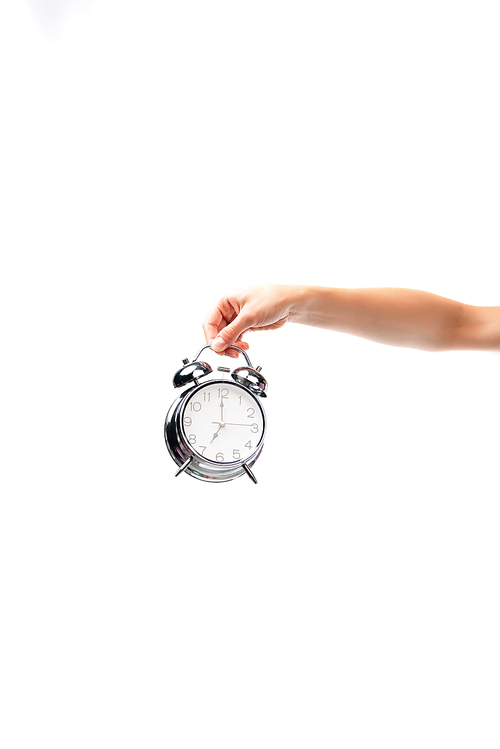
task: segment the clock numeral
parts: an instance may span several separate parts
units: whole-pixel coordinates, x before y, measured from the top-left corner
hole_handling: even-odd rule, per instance
[[[184,417],[184,422],[185,426],[190,427],[192,423],[192,419],[189,417]]]
[[[195,402],[191,401],[190,403],[190,407],[191,411],[199,412],[201,410],[202,406],[202,405],[200,402],[196,401]]]
[[[203,395],[204,401],[209,402],[210,402],[211,397],[211,393],[209,392],[204,392]]]
[[[255,414],[255,409],[253,408],[247,408],[247,417],[249,418],[253,418]]]
[[[188,437],[188,439],[191,445],[197,444],[196,443],[196,435],[194,434],[190,434]]]
[[[218,388],[218,397],[221,398],[228,398],[229,396],[229,392],[228,388]]]
[[[259,430],[258,424],[256,423],[255,423],[251,425],[251,430],[253,433],[257,433]]]
[[[224,462],[224,458],[223,453],[220,452],[216,454],[216,461],[220,462]]]
[[[238,460],[240,459],[240,451],[236,449],[233,449],[233,459]]]
[[[204,454],[204,452],[206,448],[206,446],[201,446],[201,444],[198,448],[198,452],[201,452],[201,454]]]
[[[251,441],[248,441],[245,445],[246,448],[251,449],[252,449],[253,445],[252,447]]]

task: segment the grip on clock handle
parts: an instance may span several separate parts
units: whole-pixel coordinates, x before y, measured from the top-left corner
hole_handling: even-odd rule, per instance
[[[253,369],[253,366],[246,352],[239,348],[233,345],[231,345],[226,348],[230,349],[234,349],[239,352],[244,356],[247,363],[249,367]],[[193,361],[198,361],[201,353],[206,349],[211,349],[211,345],[204,345],[200,350],[193,359]]]

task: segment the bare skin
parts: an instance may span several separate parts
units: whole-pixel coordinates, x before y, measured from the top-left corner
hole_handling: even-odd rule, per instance
[[[250,346],[242,338],[249,331],[278,329],[290,321],[345,333],[388,345],[418,349],[432,352],[458,350],[473,350],[500,353],[500,306],[490,307],[472,306],[424,291],[397,288],[349,289],[299,285],[261,285],[236,290],[220,298],[210,310],[203,324],[206,341],[217,352],[233,357],[239,356],[235,350],[226,350],[229,345],[235,345],[246,351]]]

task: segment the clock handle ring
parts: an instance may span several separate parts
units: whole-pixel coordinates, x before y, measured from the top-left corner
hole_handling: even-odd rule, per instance
[[[244,356],[247,363],[249,367],[253,369],[253,366],[246,352],[239,348],[233,345],[229,345],[227,349],[234,349],[239,352]],[[193,361],[198,361],[201,353],[206,349],[211,349],[211,345],[207,345],[202,347],[198,353],[194,357]]]

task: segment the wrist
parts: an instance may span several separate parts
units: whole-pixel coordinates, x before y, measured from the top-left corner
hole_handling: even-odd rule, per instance
[[[311,305],[312,293],[312,287],[305,285],[295,285],[287,287],[287,298],[288,318],[290,322],[303,323],[308,315],[308,311]]]

